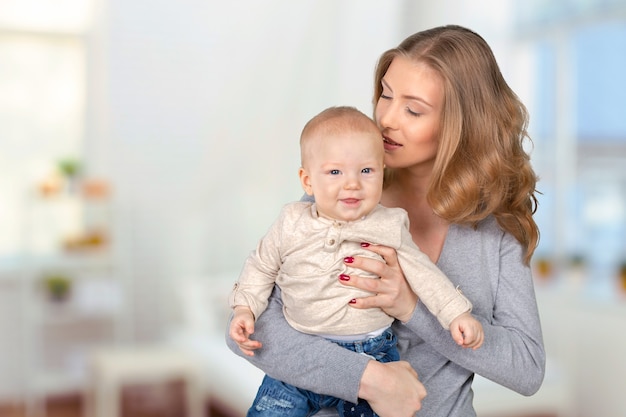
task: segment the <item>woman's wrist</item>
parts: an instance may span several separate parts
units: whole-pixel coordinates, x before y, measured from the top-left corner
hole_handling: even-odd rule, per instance
[[[376,389],[384,375],[383,374],[384,370],[381,363],[371,359],[366,366],[361,378],[359,388],[358,397],[368,401],[375,397],[377,392]]]
[[[407,303],[407,306],[410,306],[410,308],[407,308],[407,312],[396,316],[396,320],[397,319],[403,323],[407,323],[412,317],[414,313],[418,303],[419,299],[416,294],[411,291],[409,291],[410,295],[409,294],[410,298]]]
[[[370,360],[366,366],[360,381],[358,396],[366,400],[374,411],[379,415],[412,415],[421,409],[421,403],[426,394],[425,386],[419,381],[416,371],[407,362],[403,361],[382,363]]]

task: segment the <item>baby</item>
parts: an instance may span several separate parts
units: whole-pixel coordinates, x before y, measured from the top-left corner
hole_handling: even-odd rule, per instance
[[[476,349],[481,346],[484,336],[482,326],[470,313],[472,305],[412,241],[407,213],[401,208],[385,208],[379,204],[383,188],[384,150],[381,134],[374,121],[353,107],[332,107],[321,112],[306,124],[300,137],[301,157],[300,180],[304,191],[315,201],[303,201],[287,204],[254,251],[248,258],[229,298],[229,303],[234,311],[229,330],[230,337],[240,345],[247,342],[254,331],[255,320],[265,309],[275,284],[280,287],[285,317],[290,325],[299,331],[324,337],[349,349],[361,352],[383,362],[399,360],[395,337],[389,327],[394,319],[378,308],[358,309],[350,307],[351,300],[372,295],[364,291],[342,285],[337,281],[353,275],[366,276],[365,272],[351,269],[345,260],[356,255],[384,260],[361,245],[378,244],[395,248],[400,265],[411,287],[423,303],[460,346]],[[263,403],[269,394],[278,398],[293,397],[292,403],[299,402],[293,409],[293,416],[307,416],[320,410],[315,407],[336,407],[341,415],[374,415],[366,402],[352,404],[333,397],[307,392],[266,376],[247,416],[263,415]]]

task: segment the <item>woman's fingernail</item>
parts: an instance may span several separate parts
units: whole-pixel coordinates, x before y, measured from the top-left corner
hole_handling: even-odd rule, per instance
[[[370,245],[370,244],[366,242],[363,242],[359,245],[362,247],[369,247]]]
[[[345,259],[344,257],[344,262],[347,263],[352,263],[354,262],[354,258],[352,257],[346,257]]]
[[[355,304],[356,303],[356,299],[351,299],[349,302],[349,304]]]
[[[344,281],[348,281],[350,280],[350,276],[345,274],[340,274],[339,277],[340,280]]]

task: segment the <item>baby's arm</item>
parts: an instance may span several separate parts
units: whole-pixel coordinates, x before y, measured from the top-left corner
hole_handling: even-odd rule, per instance
[[[482,345],[484,338],[484,332],[481,323],[470,314],[472,313],[466,312],[453,319],[450,325],[450,330],[452,338],[459,345],[465,348],[477,349]]]
[[[264,341],[264,347],[256,351],[254,356],[245,356],[231,337],[226,337],[226,342],[231,351],[247,360],[273,378],[317,393],[335,396],[356,403],[358,396],[360,381],[367,365],[372,359],[344,348],[324,338],[299,332],[289,325],[284,317],[280,290],[277,286],[271,298],[267,310],[261,314],[255,324],[255,337]]]
[[[272,293],[277,275],[281,265],[281,253],[280,244],[284,218],[291,206],[287,205],[283,209],[279,217],[272,225],[264,237],[258,242],[257,247],[247,258],[239,277],[228,297],[228,304],[233,310],[233,317],[228,329],[229,336],[238,346],[243,353],[248,356],[254,356],[254,350],[261,348],[261,342],[250,339],[250,335],[254,333],[255,327],[255,319],[261,315],[268,305],[268,299]]]
[[[254,333],[254,327],[255,321],[253,313],[249,307],[240,305],[233,308],[233,316],[229,328],[229,335],[234,342],[236,342],[240,349],[246,356],[254,356],[253,348],[249,348],[253,342],[256,346],[254,349],[258,349],[262,346],[259,342],[250,340],[250,335]]]

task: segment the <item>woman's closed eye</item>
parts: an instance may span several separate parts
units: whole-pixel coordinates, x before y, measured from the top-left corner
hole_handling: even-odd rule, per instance
[[[410,115],[418,117],[422,115],[422,113],[412,110],[411,108],[407,106],[406,109],[406,110]]]

